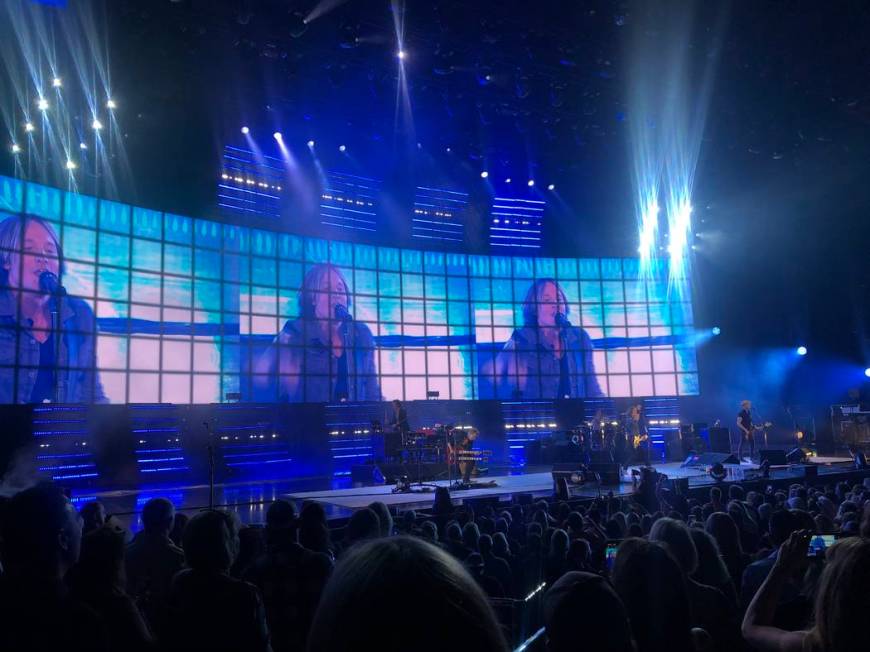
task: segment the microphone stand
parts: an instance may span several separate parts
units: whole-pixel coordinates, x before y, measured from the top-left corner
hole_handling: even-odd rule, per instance
[[[60,381],[59,377],[60,373],[59,367],[61,338],[59,312],[59,296],[55,294],[49,300],[49,305],[51,324],[51,335],[53,342],[55,364],[52,376],[52,400],[55,404],[60,402]]]
[[[207,457],[209,469],[209,499],[208,503],[210,511],[214,509],[215,469],[215,449],[212,431],[208,422],[204,420],[203,424],[206,430],[208,439],[207,442]]]

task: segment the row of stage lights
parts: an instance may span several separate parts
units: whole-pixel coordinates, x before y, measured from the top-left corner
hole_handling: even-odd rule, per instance
[[[282,132],[277,131],[273,133],[273,138],[279,143],[283,144],[284,141]],[[337,150],[341,153],[346,153],[348,148],[345,144],[340,144]],[[244,125],[241,129],[241,133],[246,136],[250,134],[250,128]],[[488,179],[490,175],[486,169],[480,172],[481,179]],[[307,147],[312,151],[316,144],[314,140],[307,140]],[[536,186],[536,181],[530,178],[527,182],[527,187],[532,188]],[[556,185],[551,183],[547,185],[547,190],[551,191],[555,191]],[[506,177],[503,182],[510,185],[514,180],[510,177]],[[451,150],[449,146],[446,151],[450,154]]]

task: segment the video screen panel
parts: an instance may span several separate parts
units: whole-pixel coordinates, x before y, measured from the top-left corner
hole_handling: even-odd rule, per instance
[[[0,252],[4,255],[0,304],[0,402],[212,403],[228,400],[322,402],[403,399],[535,399],[691,395],[699,392],[691,303],[669,295],[667,267],[661,262],[641,276],[638,259],[577,259],[473,255],[393,248],[304,237],[148,210],[0,177]],[[67,294],[56,301],[44,288],[44,271],[54,272]]]

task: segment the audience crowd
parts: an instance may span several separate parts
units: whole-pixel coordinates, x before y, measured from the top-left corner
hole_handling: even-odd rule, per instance
[[[516,642],[517,613],[534,625],[523,637],[542,627],[528,649],[679,652],[748,650],[842,652],[866,649],[863,618],[870,608],[870,477],[861,484],[795,484],[784,490],[747,491],[739,484],[716,485],[701,499],[663,488],[654,473],[646,473],[634,498],[602,497],[592,500],[535,500],[454,505],[446,489],[437,490],[432,510],[393,513],[381,502],[355,512],[341,528],[331,528],[321,504],[276,501],[268,507],[265,525],[243,526],[233,511],[204,510],[187,518],[162,497],[147,501],[141,513],[142,529],[133,537],[97,502],[86,503],[78,513],[61,489],[49,484],[32,487],[0,502],[0,650],[275,650],[506,650]]]

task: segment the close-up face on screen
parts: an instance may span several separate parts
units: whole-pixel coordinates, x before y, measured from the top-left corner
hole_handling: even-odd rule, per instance
[[[214,403],[232,396],[255,401],[316,402],[440,399],[543,399],[696,395],[700,391],[692,337],[693,313],[684,293],[669,293],[667,268],[660,266],[641,274],[637,258],[584,259],[484,255],[404,249],[310,238],[158,212],[43,187],[5,179],[0,244],[3,249],[3,318],[10,324],[33,319],[32,337],[18,337],[7,327],[2,350],[2,402],[39,402],[57,395],[62,401]],[[40,358],[46,346],[58,347],[57,383],[40,383]],[[50,333],[52,309],[66,327],[62,342],[41,342],[39,332]],[[52,276],[61,289],[55,293],[44,285]]]

